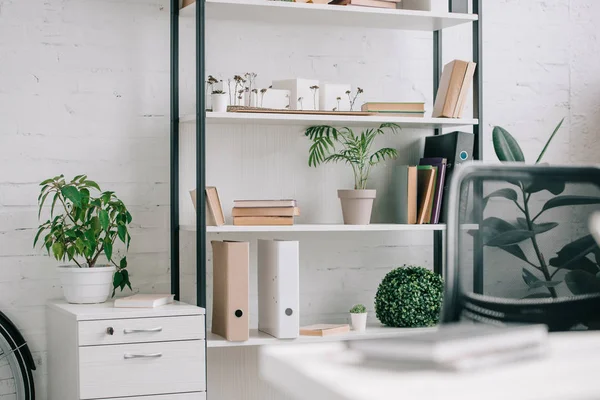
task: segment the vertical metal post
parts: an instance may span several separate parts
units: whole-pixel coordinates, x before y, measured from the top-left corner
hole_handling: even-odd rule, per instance
[[[473,99],[474,117],[478,119],[478,124],[473,127],[473,132],[475,136],[474,157],[475,160],[481,160],[483,156],[483,142],[482,138],[484,125],[483,118],[483,70],[482,7],[483,0],[473,0],[473,13],[478,15],[478,20],[473,23],[473,61],[477,63],[477,67],[475,72],[473,86]],[[474,236],[474,264],[473,291],[476,293],[483,293],[484,280],[483,261],[484,263],[483,246],[483,238],[480,233]],[[483,216],[482,200],[483,198],[483,183],[477,180],[474,184],[474,222],[482,226]]]
[[[170,202],[171,206],[170,211],[170,255],[171,293],[175,295],[175,299],[179,301],[180,293],[180,271],[179,267],[180,263],[179,196],[179,4],[179,0],[171,0],[170,41]]]
[[[206,308],[206,241],[207,237],[206,232],[206,216],[204,211],[206,182],[205,179],[205,133],[206,127],[205,112],[206,108],[205,103],[205,45],[204,41],[205,35],[205,0],[196,0],[196,108],[196,177],[197,199],[198,209],[196,221],[197,233],[197,261],[196,271],[197,273],[197,286],[196,290],[197,300],[197,305]]]
[[[433,95],[434,103],[439,86],[442,70],[442,40],[443,38],[441,29],[433,32]],[[433,230],[433,264],[434,272],[442,275],[443,267],[443,231]],[[435,129],[433,134],[437,135],[441,134],[441,129]]]

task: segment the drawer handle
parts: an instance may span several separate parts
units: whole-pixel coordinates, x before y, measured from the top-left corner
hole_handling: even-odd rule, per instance
[[[162,327],[155,327],[157,328],[141,329],[124,329],[123,333],[125,334],[140,333],[147,333],[160,332],[162,331]]]
[[[158,358],[162,357],[162,353],[142,354],[137,354],[125,353],[124,355],[124,359],[146,358]]]

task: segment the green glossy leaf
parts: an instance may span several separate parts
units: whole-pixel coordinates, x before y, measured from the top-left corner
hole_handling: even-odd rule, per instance
[[[83,253],[85,248],[85,244],[81,237],[78,237],[75,242],[75,245],[77,249],[80,253]]]
[[[499,160],[505,162],[524,162],[525,160],[522,150],[513,136],[509,134],[506,130],[498,126],[493,128],[492,137],[494,149]]]
[[[40,183],[40,186],[42,186],[46,185],[55,181],[55,179],[50,178],[45,180]]]
[[[499,246],[501,249],[524,261],[529,262],[521,247],[517,244],[513,244],[515,245],[503,246]]]
[[[118,235],[120,240],[124,243],[126,243],[126,239],[127,231],[126,227],[123,225],[118,225],[117,230],[118,228]]]
[[[133,219],[131,214],[127,210],[126,215],[126,220],[127,224],[131,224],[131,223]]]
[[[524,281],[530,288],[535,289],[543,287],[554,287],[560,284],[562,281],[545,281],[540,279],[533,274],[527,269],[523,268],[522,271],[522,277]]]
[[[73,260],[74,256],[76,250],[75,247],[71,246],[69,247],[67,247],[67,253],[69,261]]]
[[[523,185],[525,192],[532,194],[545,190],[547,190],[553,194],[558,195],[562,193],[565,189],[565,182],[560,180],[548,179],[543,179],[540,177],[536,177],[533,181],[525,183]]]
[[[547,141],[536,161],[536,164],[540,162],[542,159],[551,142],[562,125],[564,121],[564,117],[558,124],[555,128],[553,132]]]
[[[101,190],[99,186],[96,182],[89,180],[85,180],[83,183],[89,187],[91,187],[97,189],[98,191],[102,191]]]
[[[596,293],[600,292],[600,280],[594,275],[585,271],[579,270],[574,270],[568,272],[565,277],[565,281],[568,287],[574,295]]]
[[[559,225],[558,223],[554,222],[550,222],[548,223],[544,223],[538,224],[532,223],[533,230],[535,234],[539,234],[547,232],[553,229]],[[529,227],[525,218],[517,218],[517,225],[522,229],[529,230]]]
[[[122,273],[124,278],[123,281],[121,288],[121,290],[123,290],[125,285],[127,285],[128,286],[130,290],[132,290],[130,281],[129,276],[129,271],[125,269],[122,269],[121,272]]]
[[[34,239],[33,245],[34,249],[40,236],[43,231],[45,230],[44,227],[40,227],[37,232]]]
[[[100,220],[98,216],[94,216],[90,219],[89,224],[90,228],[92,229],[94,233],[98,233],[102,231],[102,228]]]
[[[52,251],[54,255],[57,260],[62,260],[64,255],[64,250],[65,252],[64,246],[62,242],[55,242],[52,246]]]
[[[122,271],[116,271],[113,278],[113,286],[115,289],[119,287],[120,287],[121,283],[123,280],[123,276],[121,272]]]
[[[120,269],[124,269],[127,268],[127,261],[126,257],[124,257],[120,260],[119,267]]]
[[[112,259],[112,253],[113,249],[112,244],[110,241],[106,241],[105,243],[104,241],[104,251],[106,256],[109,261]]]
[[[85,175],[76,175],[71,181],[71,183],[75,183],[83,177],[85,177]]]
[[[53,200],[51,206],[51,217],[53,217],[53,215],[56,203],[59,198],[59,194],[58,192],[54,194]]]
[[[61,192],[64,197],[68,199],[76,206],[80,207],[81,205],[81,195],[78,189],[73,186],[64,186],[61,188]]]
[[[42,197],[40,203],[39,201],[38,219],[40,218],[42,210],[44,203],[50,192],[46,192]]]
[[[103,230],[107,230],[110,224],[108,212],[105,210],[100,210],[98,214],[100,224]]]
[[[508,188],[504,188],[495,191],[485,197],[487,199],[495,197],[502,197],[513,201],[517,201],[518,197],[517,193],[514,189]]]
[[[587,205],[596,204],[600,204],[600,197],[585,196],[569,195],[564,195],[555,197],[547,201],[542,208],[542,212],[555,208],[564,206]]]
[[[595,251],[598,247],[595,241],[591,235],[587,235],[572,242],[564,246],[562,249],[557,252],[557,257],[551,258],[549,261],[549,265],[557,268],[574,270],[575,269],[583,269],[582,266],[586,263],[583,259],[590,253]],[[591,262],[588,258],[587,261]]]
[[[514,230],[502,233],[501,233],[485,242],[484,243],[485,245],[493,247],[499,247],[517,244],[525,240],[529,239],[533,236],[533,232],[526,230]]]

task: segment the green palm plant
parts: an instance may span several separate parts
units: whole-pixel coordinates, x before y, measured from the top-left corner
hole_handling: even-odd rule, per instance
[[[366,129],[359,135],[355,134],[349,127],[338,128],[324,125],[309,127],[304,134],[313,142],[309,150],[308,164],[315,167],[321,164],[342,162],[351,165],[354,174],[355,182],[354,190],[366,189],[367,183],[372,167],[386,160],[395,158],[399,155],[394,148],[382,148],[372,153],[371,149],[377,136],[383,135],[387,132],[396,133],[401,130],[399,125],[391,123],[385,123],[376,128]]]

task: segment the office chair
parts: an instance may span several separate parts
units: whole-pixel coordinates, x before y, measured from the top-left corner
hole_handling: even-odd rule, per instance
[[[514,322],[525,323],[544,323],[553,331],[576,329],[593,329],[600,326],[600,248],[589,231],[589,216],[600,209],[600,167],[557,167],[517,164],[488,165],[481,163],[473,163],[465,166],[455,173],[447,199],[448,215],[444,301],[440,322],[446,323],[468,320],[501,325]]]

